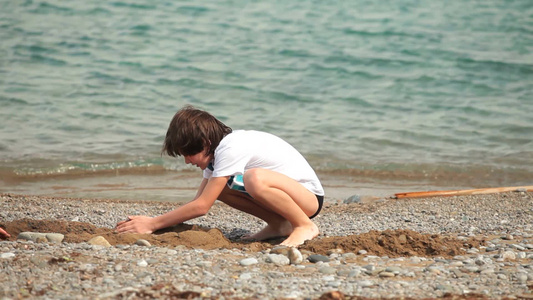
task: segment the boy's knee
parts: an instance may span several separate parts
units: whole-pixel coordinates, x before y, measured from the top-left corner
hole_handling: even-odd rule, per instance
[[[243,180],[245,185],[245,188],[255,188],[259,186],[261,186],[263,176],[262,173],[263,170],[258,168],[254,168],[256,169],[251,169],[246,171],[243,176]]]

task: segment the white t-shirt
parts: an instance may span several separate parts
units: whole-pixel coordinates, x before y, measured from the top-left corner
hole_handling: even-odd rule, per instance
[[[264,132],[248,130],[236,130],[229,134],[221,140],[219,146],[215,149],[213,165],[213,172],[207,167],[203,173],[204,178],[218,177],[240,175],[244,174],[247,170],[255,168],[260,168],[272,170],[283,174],[295,180],[312,192],[317,195],[323,196],[324,192],[323,188],[315,172],[306,160],[297,150],[284,140],[274,135]]]

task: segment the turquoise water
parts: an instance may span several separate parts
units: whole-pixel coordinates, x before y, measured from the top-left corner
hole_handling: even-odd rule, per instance
[[[185,104],[192,104],[210,111],[231,127],[264,130],[279,135],[301,150],[325,181],[331,180],[331,187],[375,188],[385,186],[402,188],[510,186],[533,184],[533,2],[529,0],[507,1],[189,1],[96,1],[0,1],[0,164],[0,191],[40,193],[50,182],[64,175],[60,187],[68,186],[68,179],[89,176],[96,182],[108,182],[111,174],[172,176],[166,181],[171,187],[173,175],[193,172],[181,161],[160,156],[160,148],[168,123],[175,111]],[[134,187],[150,189],[156,179],[150,177]]]

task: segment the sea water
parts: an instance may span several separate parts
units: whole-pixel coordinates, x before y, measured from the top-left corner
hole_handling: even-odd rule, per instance
[[[94,1],[0,1],[0,192],[134,199],[188,199],[202,175],[181,160],[161,156],[161,146],[170,118],[185,103],[207,110],[235,129],[253,129],[267,131],[282,137],[302,152],[325,183],[327,195],[374,194],[436,188],[466,188],[533,185],[533,2],[529,0],[444,1],[430,0],[370,1],[150,1],[146,0]]]

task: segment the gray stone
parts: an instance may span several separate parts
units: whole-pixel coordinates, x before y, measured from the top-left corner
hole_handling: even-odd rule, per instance
[[[329,257],[317,254],[313,254],[308,257],[308,260],[313,263],[316,263],[320,261],[323,262],[328,262],[330,261]]]
[[[340,281],[331,281],[327,283],[326,286],[330,287],[337,288],[342,284]]]
[[[520,251],[525,251],[526,249],[525,247],[517,244],[513,244],[510,246]]]
[[[361,280],[356,283],[357,285],[358,286],[362,288],[370,287],[374,286],[374,283],[372,281],[368,280]]]
[[[355,253],[349,252],[347,253],[345,253],[340,256],[344,259],[353,259],[357,257]]]
[[[361,203],[361,197],[358,195],[355,194],[347,198],[343,201],[345,204],[356,203]]]
[[[276,254],[269,254],[266,259],[266,262],[270,263],[274,263],[274,264],[279,266],[288,265],[290,264],[290,261],[288,257],[284,255]]]
[[[248,266],[253,265],[258,263],[258,260],[255,258],[246,258],[244,259],[243,259],[238,263],[243,266]]]
[[[356,277],[360,276],[361,272],[361,270],[359,269],[354,269],[350,271],[347,277]]]
[[[454,261],[450,263],[449,266],[452,267],[460,267],[464,265],[464,263],[460,261]]]
[[[15,254],[10,252],[8,252],[0,254],[0,258],[3,259],[7,259],[12,258],[16,256]]]
[[[17,239],[27,240],[35,242],[42,242],[44,238],[44,241],[48,241],[46,238],[46,234],[42,233],[34,232],[21,232],[17,237]]]
[[[59,233],[46,233],[46,235],[45,235],[47,240],[52,243],[61,243],[63,241],[64,237],[64,235]]]
[[[395,274],[400,274],[402,272],[402,268],[397,266],[390,266],[385,269],[385,272],[389,272]]]
[[[362,267],[364,268],[364,269],[368,271],[373,271],[377,268],[373,265],[366,265]]]
[[[319,270],[318,271],[323,274],[336,274],[337,272],[337,270],[335,268],[327,266],[326,266],[319,268]]]

